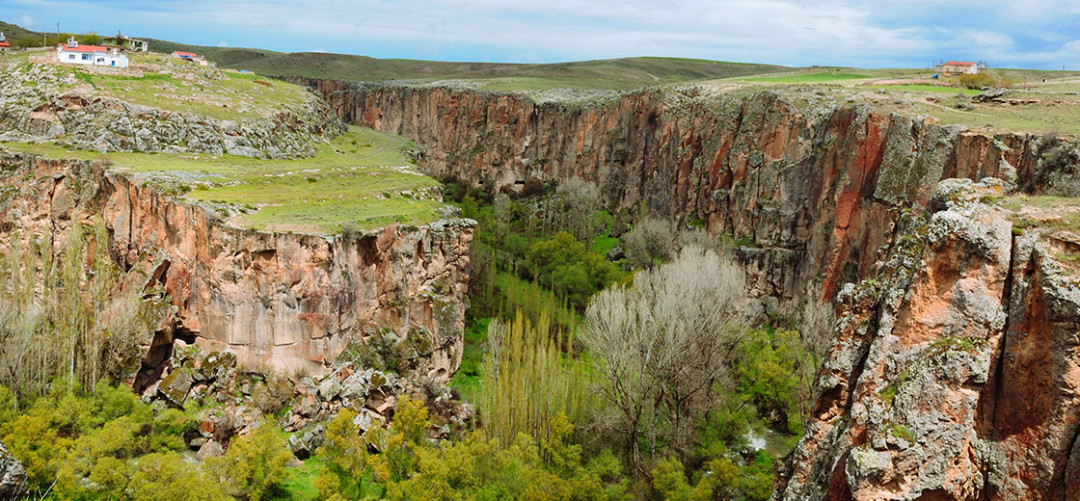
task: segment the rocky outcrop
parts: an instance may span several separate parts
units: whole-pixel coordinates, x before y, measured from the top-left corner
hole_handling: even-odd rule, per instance
[[[411,137],[426,148],[425,167],[432,175],[462,179],[497,190],[533,178],[556,181],[579,177],[599,184],[612,210],[640,207],[679,220],[700,220],[712,234],[727,234],[749,244],[739,248],[752,292],[791,311],[815,300],[833,303],[838,321],[817,383],[818,395],[808,433],[777,473],[777,499],[1052,499],[1080,497],[1080,460],[1073,456],[1080,430],[1079,380],[1080,298],[1075,281],[1053,260],[1052,239],[1035,227],[1021,232],[995,200],[1012,190],[1076,194],[1076,144],[1028,134],[987,135],[934,124],[927,119],[881,114],[863,105],[819,105],[800,109],[779,96],[765,92],[744,99],[704,98],[677,91],[643,91],[586,106],[534,102],[520,97],[439,87],[393,87],[295,79],[316,89],[344,120]]]
[[[58,71],[45,64],[32,64],[23,71],[0,71],[0,141],[60,140],[78,148],[103,152],[125,151],[183,153],[231,154],[262,158],[291,158],[312,156],[316,153],[312,142],[339,135],[344,127],[317,96],[308,96],[264,117],[239,112],[233,121],[187,112],[170,112],[109,97],[83,93],[71,89],[80,83],[73,73]],[[204,82],[208,86],[221,85],[216,82]],[[235,105],[244,106],[242,98]]]
[[[16,499],[24,493],[26,482],[26,473],[22,464],[13,456],[10,453],[2,443],[0,443],[0,499]]]
[[[93,162],[47,160],[30,155],[0,155],[3,176],[0,180],[0,248],[7,248],[11,238],[51,234],[54,250],[59,254],[72,224],[101,218],[110,233],[109,252],[127,269],[142,269],[148,281],[163,285],[177,311],[172,323],[155,339],[144,362],[143,387],[159,377],[162,363],[170,357],[173,338],[188,339],[210,349],[232,349],[242,365],[318,371],[351,341],[375,336],[405,343],[411,368],[419,375],[445,381],[456,369],[461,357],[465,307],[467,253],[473,222],[466,220],[446,220],[418,228],[396,225],[350,237],[271,233],[229,227],[210,209],[177,201]]]

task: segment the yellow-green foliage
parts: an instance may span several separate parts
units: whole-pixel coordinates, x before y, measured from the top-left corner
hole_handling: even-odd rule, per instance
[[[91,394],[81,395],[70,385],[57,383],[47,396],[38,398],[18,412],[14,411],[14,398],[10,391],[0,385],[0,404],[6,412],[0,412],[0,439],[26,467],[31,494],[40,494],[49,490],[60,498],[219,499],[223,497],[216,483],[208,482],[198,468],[182,461],[175,453],[186,448],[182,435],[193,422],[191,414],[180,410],[157,411],[142,402],[129,388],[110,386],[101,382]],[[185,491],[184,483],[200,484],[188,487],[190,493]],[[94,484],[85,483],[88,477]]]
[[[365,481],[369,476],[369,464],[374,460],[367,454],[367,442],[354,422],[357,413],[348,408],[344,408],[326,426],[326,438],[324,444],[318,449],[318,457],[325,465],[315,481],[314,486],[318,491],[319,499],[330,500],[359,499],[363,497]]]
[[[480,417],[486,435],[504,444],[512,443],[518,434],[526,434],[541,442],[552,435],[551,422],[559,414],[569,417],[571,422],[580,422],[590,404],[590,392],[585,390],[587,378],[578,362],[564,353],[563,347],[573,346],[573,338],[551,330],[546,314],[542,314],[535,327],[518,312],[514,320],[506,323],[491,321],[488,335],[489,348],[481,382],[482,390],[479,402]]]
[[[0,258],[0,352],[0,383],[10,388],[21,398],[43,395],[51,379],[59,377],[71,378],[89,389],[102,379],[114,381],[134,373],[140,358],[139,345],[148,343],[169,308],[162,295],[142,290],[147,279],[131,275],[138,271],[125,272],[113,263],[107,251],[108,235],[100,219],[91,229],[75,222],[62,253],[54,253],[54,243],[49,235],[42,238],[27,238],[16,232],[12,237],[12,251]],[[135,284],[125,290],[123,284]]]
[[[772,425],[783,431],[790,431],[797,435],[802,433],[812,400],[813,384],[817,363],[813,354],[806,348],[797,331],[758,329],[750,332],[739,347],[738,378],[738,390],[741,398],[751,401],[762,415],[774,416],[775,421]]]
[[[286,464],[292,456],[286,447],[283,438],[274,430],[275,424],[265,421],[248,434],[233,440],[224,456],[209,459],[205,464],[210,476],[223,486],[224,490],[230,495],[256,501],[273,492],[284,480]]]
[[[461,440],[417,448],[415,468],[402,480],[389,482],[386,491],[387,499],[404,501],[417,499],[438,500],[474,500],[497,499],[546,500],[607,500],[628,499],[620,463],[608,452],[587,463],[581,461],[580,447],[569,444],[561,435],[541,446],[524,434],[519,434],[511,444],[502,448],[495,440],[485,439],[480,432],[474,432]],[[560,459],[558,464],[543,459],[545,455]],[[563,427],[563,433],[569,433],[573,429]]]

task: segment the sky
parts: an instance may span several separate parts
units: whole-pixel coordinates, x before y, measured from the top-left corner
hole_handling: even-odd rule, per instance
[[[55,31],[58,20],[63,32],[137,35],[203,45],[262,48],[290,52],[320,51],[393,58],[496,62],[553,62],[638,56],[665,56],[800,66],[927,67],[940,60],[987,61],[991,67],[1080,70],[1080,0],[942,1],[918,0],[733,0],[316,0],[141,0],[2,0],[0,19],[40,31]]]

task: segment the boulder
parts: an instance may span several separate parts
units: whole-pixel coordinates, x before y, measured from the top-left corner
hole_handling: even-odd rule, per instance
[[[605,256],[608,261],[618,261],[625,258],[625,252],[621,246],[616,246],[608,251]]]
[[[171,371],[161,383],[158,388],[159,394],[163,396],[168,403],[176,407],[182,407],[192,386],[192,378],[184,368]]]
[[[325,428],[321,425],[317,425],[299,434],[295,433],[290,436],[288,441],[290,449],[297,458],[303,460],[311,456],[315,450],[325,442]]]
[[[217,442],[213,440],[208,440],[200,447],[197,453],[198,460],[204,461],[209,458],[223,456],[225,452],[224,448]]]
[[[10,453],[2,443],[0,443],[0,499],[15,499],[26,490],[26,471],[22,464],[13,456]]]

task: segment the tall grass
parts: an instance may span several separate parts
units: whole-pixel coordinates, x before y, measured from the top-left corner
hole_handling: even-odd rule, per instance
[[[550,423],[555,416],[562,413],[575,423],[581,423],[594,401],[586,390],[587,382],[581,363],[564,353],[563,347],[573,345],[572,336],[552,331],[546,314],[542,314],[535,326],[519,311],[513,320],[505,323],[495,320],[489,325],[487,354],[481,384],[482,391],[478,405],[483,429],[489,438],[497,439],[501,444],[510,445],[519,433],[531,435],[538,441],[547,440],[551,434]]]

